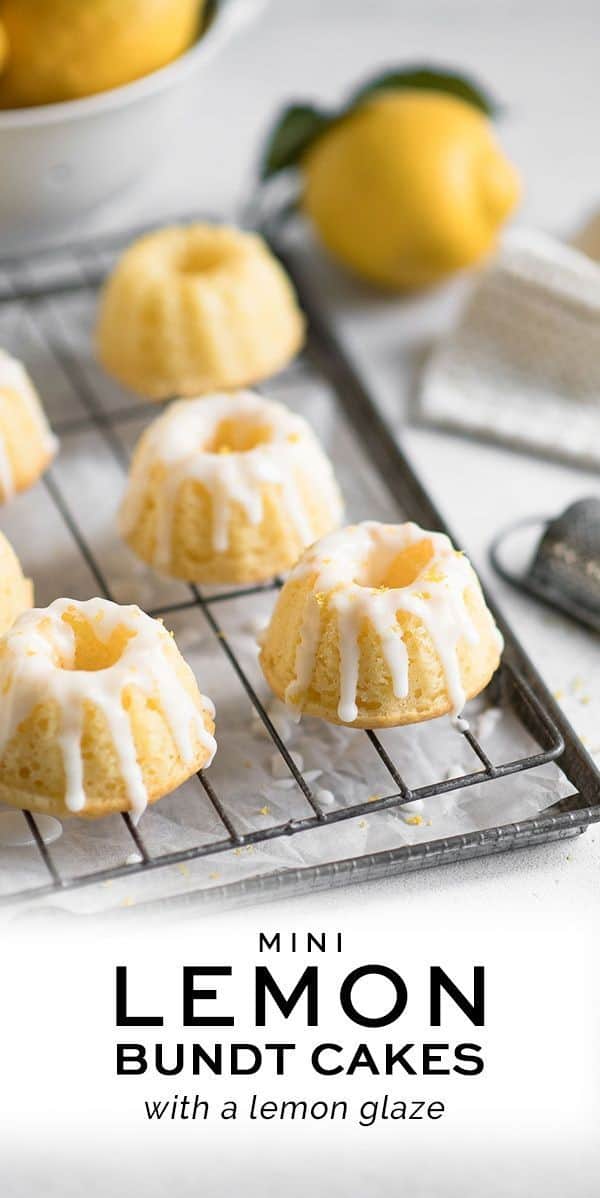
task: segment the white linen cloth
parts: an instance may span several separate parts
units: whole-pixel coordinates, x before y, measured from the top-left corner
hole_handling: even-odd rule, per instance
[[[600,266],[585,253],[537,230],[518,229],[507,234],[496,257],[481,274],[462,313],[458,326],[435,348],[425,367],[420,397],[420,417],[426,421],[590,466],[600,465]]]

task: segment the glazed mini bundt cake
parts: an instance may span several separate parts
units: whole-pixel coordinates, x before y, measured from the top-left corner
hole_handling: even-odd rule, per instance
[[[444,534],[426,532],[413,523],[390,525],[366,522],[330,534],[305,552],[282,588],[263,641],[260,660],[266,679],[277,696],[303,713],[318,716],[330,722],[364,728],[388,727],[425,720],[450,712],[457,717],[467,700],[483,690],[499,664],[503,642],[484,600],[476,574],[464,554],[457,552]]]
[[[22,612],[33,606],[33,586],[31,580],[24,577],[19,561],[12,547],[4,535],[0,533],[0,637],[7,631]]]
[[[61,598],[44,609],[34,609],[21,615],[0,643],[0,799],[15,807],[63,818],[74,814],[91,818],[127,810],[137,819],[146,807],[173,790],[196,771],[209,765],[215,751],[213,708],[210,701],[200,694],[193,675],[166,629],[135,606],[121,606],[99,598],[83,602]]]
[[[6,502],[16,493],[26,489],[35,483],[43,473],[56,453],[58,442],[51,432],[37,394],[25,369],[19,361],[0,349],[0,502]]]
[[[97,332],[97,353],[105,369],[123,384],[150,400],[244,387],[272,375],[285,366],[301,347],[305,327],[286,273],[259,236],[223,226],[196,224],[185,227],[168,227],[141,237],[125,252],[107,282],[101,298]]]
[[[343,506],[332,468],[307,422],[280,405],[247,391],[176,402],[145,430],[134,453],[127,490],[119,513],[120,530],[125,540],[141,559],[169,576],[202,583],[246,583],[266,580],[295,563],[303,548],[339,524]]]

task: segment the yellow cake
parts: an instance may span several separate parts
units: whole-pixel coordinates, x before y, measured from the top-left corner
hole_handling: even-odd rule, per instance
[[[146,807],[177,787],[196,771],[209,765],[215,752],[213,706],[199,691],[194,677],[166,629],[135,606],[120,606],[102,599],[79,601],[61,598],[44,609],[34,609],[21,615],[0,642],[0,799],[16,807],[63,818],[73,814],[91,818],[128,810],[137,819]]]
[[[259,236],[231,228],[200,223],[184,227],[170,227],[145,235],[128,248],[107,281],[101,297],[96,339],[99,359],[107,371],[124,385],[151,400],[243,387],[270,376],[286,365],[301,347],[305,327],[290,283],[283,269]]]
[[[306,546],[339,524],[343,507],[331,465],[306,421],[286,408],[249,391],[175,402],[145,430],[134,453],[127,490],[119,513],[120,531],[138,557],[169,576],[202,583],[247,583],[265,580],[293,565]]]
[[[476,574],[465,556],[455,550],[446,535],[424,531],[413,523],[392,525],[364,522],[325,537],[302,556],[283,587],[264,637],[260,660],[265,676],[277,696],[301,712],[333,722],[363,728],[388,727],[425,720],[450,712],[457,717],[467,701],[486,686],[499,664],[503,642],[484,600]]]
[[[58,442],[51,432],[37,394],[27,373],[21,363],[4,351],[0,349],[0,502],[5,502],[16,493],[26,489],[38,480],[56,453]]]
[[[17,557],[7,539],[0,532],[0,637],[8,630],[18,615],[33,605],[33,589],[32,582],[24,577]]]

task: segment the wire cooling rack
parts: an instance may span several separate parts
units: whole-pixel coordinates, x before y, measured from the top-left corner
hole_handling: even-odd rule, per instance
[[[407,780],[404,769],[375,731],[359,733],[389,783],[383,794],[348,800],[328,810],[279,729],[221,614],[259,597],[271,600],[282,580],[263,586],[204,590],[194,585],[165,588],[162,601],[147,607],[151,615],[168,620],[191,613],[200,617],[262,725],[294,791],[289,815],[274,820],[269,827],[239,827],[234,804],[203,771],[186,788],[181,825],[190,824],[193,843],[158,852],[146,835],[146,816],[137,828],[126,813],[120,819],[124,838],[116,855],[86,827],[70,840],[80,848],[82,836],[90,835],[92,862],[74,869],[64,845],[58,850],[46,842],[36,816],[25,812],[33,846],[19,853],[25,858],[24,883],[1,892],[0,902],[38,899],[59,892],[206,859],[211,865],[230,854],[373,816],[382,811],[398,811],[408,804],[491,783],[556,762],[566,783],[547,809],[519,822],[500,822],[470,833],[430,838],[320,862],[263,870],[223,884],[198,884],[193,892],[219,901],[341,884],[348,881],[437,864],[573,834],[600,817],[600,775],[504,621],[496,614],[507,643],[503,663],[489,690],[490,701],[502,706],[534,747],[496,761],[469,725],[459,731],[476,767],[415,786]],[[93,370],[63,332],[70,313],[59,309],[74,296],[92,297],[119,250],[135,233],[130,231],[122,237],[0,264],[0,340],[17,353],[25,330],[27,345],[21,354],[42,386],[52,363],[76,400],[66,416],[62,401],[55,414],[49,393],[44,393],[54,429],[64,445],[86,437],[94,454],[108,456],[121,474],[128,468],[128,438],[157,411],[112,387]],[[288,374],[301,379],[309,372],[327,382],[344,423],[360,446],[367,466],[401,515],[445,532],[445,525],[378,413],[364,385],[322,319],[298,262],[276,247],[295,283],[309,324],[306,353]],[[65,486],[57,463],[40,484],[97,593],[119,602],[113,579],[103,563],[102,546],[82,521],[72,487]],[[210,811],[209,835],[199,832],[207,823],[193,818],[197,804]],[[84,472],[78,478],[85,487],[92,476]],[[37,853],[38,869],[31,869],[31,855]],[[226,740],[227,730],[218,723],[218,735]],[[29,555],[34,561],[39,548],[32,544]]]

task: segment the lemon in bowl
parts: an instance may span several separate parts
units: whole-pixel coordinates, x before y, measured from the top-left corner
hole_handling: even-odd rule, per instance
[[[0,234],[13,253],[27,250],[58,237],[71,240],[80,220],[132,186],[139,187],[149,171],[161,169],[164,148],[169,146],[184,114],[185,87],[192,79],[197,80],[228,42],[259,16],[266,0],[209,0],[195,11],[202,12],[201,28],[186,50],[156,69],[149,69],[152,40],[144,41],[139,25],[135,37],[146,45],[145,73],[122,84],[76,98],[0,109],[0,155],[4,180],[0,193]],[[89,46],[99,46],[96,17],[107,0],[15,0],[0,0],[0,21],[11,5],[17,18],[43,5],[50,17],[59,10],[90,13]],[[108,37],[112,23],[106,25],[107,44],[117,44],[122,13],[143,8],[147,33],[151,28],[150,16],[167,4],[184,4],[184,0],[120,0],[112,0],[116,18],[113,43]],[[7,89],[15,43],[14,25],[5,23],[6,59],[1,77]],[[60,60],[57,46],[61,44],[66,67],[71,59],[64,46],[77,31],[78,19],[70,30],[64,22],[64,43],[55,38],[50,46],[50,59]],[[101,76],[99,55],[97,67],[86,83],[89,91],[108,81],[106,73]],[[132,75],[134,59],[122,53],[119,68]],[[83,62],[85,41],[81,32],[76,57]],[[211,156],[194,140],[194,150],[209,162]],[[139,45],[135,56],[136,70],[140,70]],[[74,63],[74,79],[80,68]]]
[[[19,108],[74,100],[121,86],[161,68],[187,50],[200,31],[205,0],[26,0],[0,0],[1,35],[0,40],[0,107]]]

